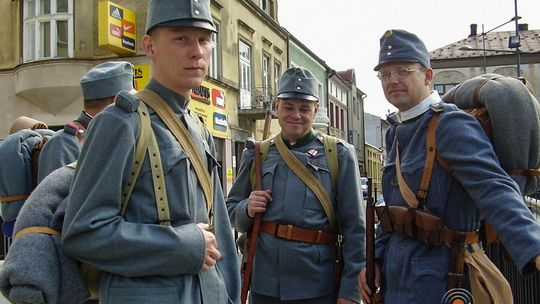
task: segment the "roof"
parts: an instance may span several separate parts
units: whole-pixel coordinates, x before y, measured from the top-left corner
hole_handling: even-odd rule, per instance
[[[474,35],[437,49],[430,52],[430,57],[432,60],[443,59],[453,59],[460,58],[479,57],[483,56],[483,36],[482,33]],[[508,41],[510,37],[515,35],[515,31],[500,31],[487,33],[485,42],[486,56],[507,55],[510,53],[488,51],[489,49],[498,50],[515,51],[515,49],[508,48]],[[519,49],[521,53],[540,53],[540,30],[524,30],[519,32],[521,45]],[[480,50],[469,51],[459,50],[463,45],[467,45],[474,49],[478,49]]]

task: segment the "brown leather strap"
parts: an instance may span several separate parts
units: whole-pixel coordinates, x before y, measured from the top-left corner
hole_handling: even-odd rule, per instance
[[[274,236],[280,238],[293,241],[296,241],[314,244],[333,244],[337,239],[337,234],[321,230],[313,230],[297,227],[289,224],[285,224],[274,222],[269,222],[261,221],[260,231]]]
[[[440,114],[441,113],[436,112],[428,124],[428,128],[426,142],[426,155],[422,177],[419,189],[417,192],[417,197],[422,204],[427,196],[427,193],[433,170],[435,159],[437,153],[436,148],[436,140],[435,135],[436,127]]]
[[[30,193],[26,194],[23,194],[10,196],[0,197],[0,203],[6,203],[20,200],[24,200],[28,198],[30,194]]]
[[[540,176],[540,169],[525,169],[521,168],[519,169],[506,169],[506,172],[510,175],[515,175],[534,176]]]
[[[57,230],[49,227],[35,226],[31,226],[20,230],[20,231],[16,233],[14,239],[16,239],[30,233],[36,233],[52,235],[60,235],[61,233]]]
[[[443,227],[442,234],[442,239],[444,243],[450,246],[454,244],[469,244],[469,245],[477,243],[479,238],[479,231],[461,232],[457,231],[448,229],[447,227]]]

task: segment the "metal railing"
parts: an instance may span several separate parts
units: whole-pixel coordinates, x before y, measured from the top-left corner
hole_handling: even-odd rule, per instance
[[[486,254],[498,268],[508,281],[512,289],[515,304],[537,304],[540,300],[540,272],[533,270],[533,273],[528,275],[523,275],[515,265],[501,243],[497,243],[485,247]],[[525,197],[526,204],[535,216],[537,221],[540,222],[540,205],[539,200],[529,197]]]

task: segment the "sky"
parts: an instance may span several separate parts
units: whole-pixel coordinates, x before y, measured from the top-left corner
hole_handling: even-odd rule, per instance
[[[517,1],[517,15],[522,17],[519,22],[529,24],[529,29],[540,29],[540,0],[374,0],[370,1],[354,0],[279,0],[278,5],[278,22],[333,69],[338,71],[354,68],[356,75],[357,87],[368,95],[365,100],[365,112],[385,117],[388,111],[392,112],[397,110],[387,102],[373,67],[377,64],[380,38],[387,29],[403,29],[416,34],[422,39],[430,51],[466,38],[470,32],[470,24],[474,23],[478,24],[478,33],[482,32],[482,23],[486,32],[512,19],[515,15],[515,5]],[[515,31],[515,23],[511,22],[496,31]]]

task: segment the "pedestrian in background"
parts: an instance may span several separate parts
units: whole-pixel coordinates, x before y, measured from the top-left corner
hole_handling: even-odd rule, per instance
[[[80,80],[83,96],[83,109],[78,118],[71,123],[67,123],[62,130],[60,130],[48,140],[42,149],[39,157],[38,174],[38,182],[40,182],[53,171],[76,160],[79,155],[84,133],[92,119],[95,116],[106,107],[114,102],[114,97],[122,90],[133,91],[133,67],[131,63],[124,61],[109,61],[98,65],[89,70]]]

